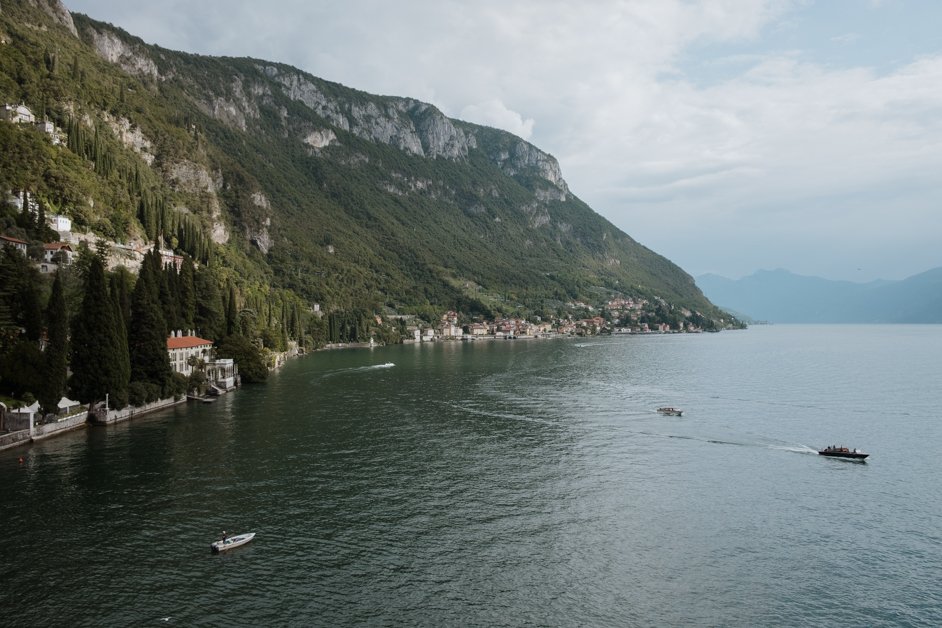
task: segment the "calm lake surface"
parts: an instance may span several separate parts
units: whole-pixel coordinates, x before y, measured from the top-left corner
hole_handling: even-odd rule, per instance
[[[0,609],[3,625],[138,626],[337,626],[360,625],[497,626],[811,625],[942,626],[942,326],[772,326],[719,334],[437,344],[319,353],[290,363],[263,386],[245,388],[211,405],[190,404],[117,426],[94,428],[0,454]],[[255,542],[219,557],[208,546],[223,531],[257,531]],[[830,444],[858,447],[873,454],[865,464],[819,457],[813,448]],[[660,404],[685,408],[681,418],[657,415]]]

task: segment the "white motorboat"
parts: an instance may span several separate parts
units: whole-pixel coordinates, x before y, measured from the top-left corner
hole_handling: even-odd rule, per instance
[[[212,553],[218,553],[232,549],[243,545],[249,542],[254,538],[255,534],[254,532],[250,532],[218,540],[211,543],[211,549]]]

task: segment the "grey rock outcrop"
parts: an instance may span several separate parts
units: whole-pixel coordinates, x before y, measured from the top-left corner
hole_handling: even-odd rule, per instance
[[[329,96],[314,81],[296,70],[290,71],[266,64],[260,68],[265,75],[280,84],[286,96],[303,104],[333,126],[367,140],[393,146],[413,155],[434,158],[460,159],[467,157],[468,151],[477,146],[474,136],[456,127],[453,122],[432,105],[410,99],[390,97],[364,99],[360,101]]]
[[[555,158],[523,140],[517,140],[509,151],[503,151],[497,156],[496,160],[500,168],[507,174],[511,176],[532,172],[553,184],[562,194],[559,200],[564,200],[569,193],[568,186],[562,176],[558,162]],[[548,193],[543,191],[544,196]]]
[[[57,23],[63,26],[77,37],[77,31],[70,13],[64,5],[58,0],[27,0],[30,5],[41,9]]]
[[[214,242],[221,244],[228,242],[229,238],[229,231],[223,218],[221,204],[218,197],[218,193],[222,186],[222,178],[221,173],[211,174],[204,166],[184,160],[169,165],[166,169],[165,176],[173,188],[187,193],[201,195],[205,199],[207,208],[212,222],[211,237]]]
[[[93,28],[88,30],[95,48],[99,55],[106,60],[117,65],[130,74],[137,76],[146,76],[155,79],[159,78],[157,66],[150,57],[134,45],[129,44],[112,32],[108,31],[100,31]]]

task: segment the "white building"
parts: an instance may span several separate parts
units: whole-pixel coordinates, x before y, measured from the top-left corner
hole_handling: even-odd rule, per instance
[[[57,255],[59,255],[59,258],[64,265],[72,264],[74,253],[71,247],[68,243],[60,242],[56,243],[48,243],[44,244],[44,258],[46,262],[54,262]]]
[[[172,371],[188,376],[192,373],[193,368],[189,363],[190,358],[194,357],[201,360],[205,363],[209,363],[212,356],[212,341],[189,335],[182,335],[181,330],[171,334],[167,341],[167,349],[169,354]]]
[[[35,123],[35,115],[23,104],[18,105],[6,104],[0,107],[0,119],[15,123],[24,123],[31,124]]]
[[[47,222],[52,230],[56,231],[61,235],[71,233],[71,220],[65,216],[56,214],[52,214],[47,216]]]

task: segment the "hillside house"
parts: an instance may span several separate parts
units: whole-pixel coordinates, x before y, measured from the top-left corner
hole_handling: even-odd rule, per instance
[[[174,372],[189,376],[193,371],[193,367],[190,363],[190,358],[194,357],[206,363],[211,362],[213,342],[191,335],[183,335],[182,331],[172,332],[166,343],[170,359],[171,367]]]
[[[439,333],[442,338],[461,338],[464,333],[462,328],[458,326],[453,322],[443,322],[439,328]]]
[[[46,218],[47,222],[51,229],[59,233],[60,237],[64,237],[71,233],[71,220],[65,216],[57,214],[48,214]]]
[[[166,249],[160,249],[159,252],[161,257],[161,261],[163,266],[173,265],[179,273],[184,259],[182,256],[174,254],[172,250]]]
[[[70,245],[64,242],[58,242],[54,243],[48,243],[44,244],[44,258],[45,262],[50,263],[54,262],[63,265],[70,265],[73,261],[74,257],[74,253]]]
[[[28,107],[23,104],[18,105],[6,104],[0,107],[0,119],[8,121],[17,124],[35,124],[35,116]]]
[[[28,242],[8,236],[0,235],[0,246],[11,246],[20,252],[24,255],[27,255]]]
[[[35,123],[36,128],[38,129],[49,137],[51,142],[55,146],[62,144],[62,137],[60,129],[54,125],[55,124],[48,120],[42,120]]]
[[[483,336],[487,335],[489,330],[487,325],[483,323],[473,323],[468,326],[468,331],[471,336]]]

